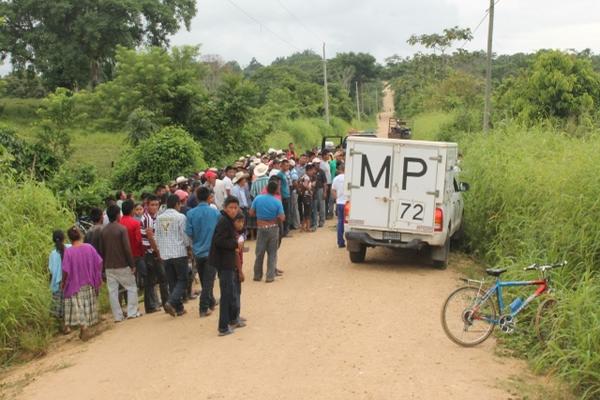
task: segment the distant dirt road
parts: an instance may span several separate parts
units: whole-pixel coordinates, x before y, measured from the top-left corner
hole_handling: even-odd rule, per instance
[[[67,400],[146,399],[240,399],[248,400],[299,399],[379,399],[489,400],[514,398],[501,388],[508,377],[524,370],[522,362],[495,356],[493,338],[476,348],[462,349],[448,340],[441,329],[439,318],[441,305],[447,295],[457,284],[456,264],[465,262],[460,256],[452,256],[449,270],[442,271],[429,267],[421,258],[385,249],[369,249],[365,264],[351,264],[345,250],[336,247],[334,226],[331,222],[324,228],[309,234],[295,233],[294,237],[284,240],[280,254],[280,265],[286,275],[272,284],[250,281],[243,284],[242,313],[248,320],[248,326],[227,337],[217,337],[217,314],[199,320],[196,302],[186,304],[188,315],[175,319],[161,312],[117,325],[83,345],[76,339],[51,350],[48,356],[14,370],[4,377],[5,392],[19,399]],[[250,277],[254,256],[252,252],[246,256],[245,270]],[[384,100],[385,113],[379,119],[387,124],[386,114],[391,101],[389,96]]]
[[[383,104],[383,108],[382,112],[378,114],[378,136],[384,138],[388,138],[388,128],[389,118],[394,117],[394,95],[393,91],[387,83],[383,83],[385,84],[384,91]]]

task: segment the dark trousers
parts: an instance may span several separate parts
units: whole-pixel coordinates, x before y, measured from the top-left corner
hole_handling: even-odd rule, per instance
[[[337,218],[337,242],[338,246],[345,246],[344,233],[344,211],[345,205],[343,204],[336,204]]]
[[[286,237],[289,232],[289,224],[291,220],[290,198],[289,197],[287,198],[282,198],[282,203],[284,211],[285,219],[283,223],[283,230],[282,235]]]
[[[205,312],[210,308],[215,308],[216,300],[213,292],[216,275],[216,269],[208,263],[208,257],[196,257],[196,264],[201,284],[201,292],[199,300],[199,312]]]
[[[220,309],[218,329],[221,333],[227,331],[230,323],[235,322],[236,317],[235,278],[236,271],[233,269],[219,268],[218,272],[221,296],[220,301]]]
[[[232,322],[236,322],[239,320],[241,309],[241,283],[239,279],[239,275],[236,270],[234,277],[234,294],[235,302],[234,317],[232,321]]]
[[[183,311],[183,306],[182,299],[184,298],[188,279],[188,266],[187,257],[181,257],[165,260],[164,261],[164,265],[170,290],[170,294],[168,301],[178,312]]]
[[[157,308],[161,303],[164,307],[165,302],[168,300],[169,292],[165,269],[161,261],[152,255],[147,253],[145,256],[145,263],[147,272],[146,279],[147,281],[145,285],[145,307],[146,305],[146,297],[148,297],[154,307]],[[156,296],[155,286],[158,282],[160,295],[160,304]]]

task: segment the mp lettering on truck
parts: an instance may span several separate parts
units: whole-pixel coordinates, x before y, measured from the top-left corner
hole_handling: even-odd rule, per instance
[[[389,188],[390,184],[391,160],[391,156],[387,156],[384,161],[380,170],[376,178],[374,178],[371,167],[369,163],[367,155],[363,154],[362,156],[361,173],[360,182],[360,186],[365,186],[365,177],[367,173],[372,187],[377,187],[379,182],[385,173],[385,189]]]
[[[391,162],[391,156],[386,157],[376,177],[374,177],[372,169],[368,159],[367,155],[363,154],[361,160],[361,167],[360,186],[365,186],[365,178],[368,177],[372,187],[377,187],[382,177],[385,175],[385,189],[389,188],[390,184]],[[422,158],[404,157],[403,162],[402,191],[405,191],[407,187],[407,182],[409,177],[418,178],[426,175],[428,168],[426,163]],[[409,168],[412,164],[414,167]],[[415,164],[419,167],[414,166]]]
[[[427,172],[427,164],[423,159],[410,157],[405,157],[403,161],[402,191],[406,191],[408,177],[414,177],[416,178],[424,176]],[[419,171],[409,171],[409,163],[417,164],[421,167]]]

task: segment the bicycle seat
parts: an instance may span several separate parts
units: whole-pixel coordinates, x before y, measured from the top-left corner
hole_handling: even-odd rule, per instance
[[[494,276],[498,277],[499,276],[503,273],[507,271],[507,269],[505,268],[499,268],[493,269],[495,268],[490,268],[485,270],[488,275]]]

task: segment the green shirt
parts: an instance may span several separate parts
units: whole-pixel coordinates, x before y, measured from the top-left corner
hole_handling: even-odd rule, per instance
[[[337,160],[335,159],[329,161],[330,170],[332,179],[336,176],[337,164]]]

